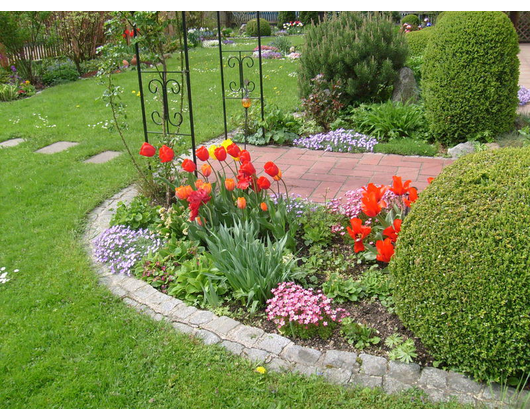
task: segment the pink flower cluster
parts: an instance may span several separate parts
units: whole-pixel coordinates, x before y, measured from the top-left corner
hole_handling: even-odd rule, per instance
[[[332,299],[325,296],[320,290],[315,293],[311,288],[307,290],[292,282],[285,282],[279,284],[277,288],[272,290],[273,298],[268,300],[266,311],[269,320],[273,321],[280,329],[290,323],[295,323],[307,329],[312,326],[328,326],[329,321],[338,322],[349,315],[345,310],[340,308],[335,310],[331,308]]]

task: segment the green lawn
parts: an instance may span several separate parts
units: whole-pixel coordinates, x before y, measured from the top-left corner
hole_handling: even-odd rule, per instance
[[[125,155],[103,165],[84,164],[83,159],[105,150],[124,150],[118,136],[101,127],[110,119],[109,111],[98,98],[104,89],[92,78],[52,88],[32,98],[8,103],[0,103],[0,141],[22,136],[29,141],[13,148],[0,149],[0,265],[10,272],[19,269],[10,282],[0,286],[0,408],[352,408],[404,408],[459,407],[455,404],[437,405],[424,403],[418,394],[410,393],[390,397],[375,390],[349,390],[328,384],[317,378],[305,378],[294,375],[258,374],[251,363],[231,355],[218,347],[202,345],[185,336],[179,335],[168,325],[137,314],[98,283],[81,242],[87,214],[102,201],[134,181],[134,171]],[[219,79],[215,69],[218,57],[216,49],[196,49],[190,55],[192,68],[205,71],[192,73],[198,139],[202,141],[222,133]],[[266,96],[287,110],[296,105],[296,78],[288,75],[296,70],[297,63],[277,61],[266,63]],[[137,151],[142,141],[139,102],[132,90],[138,90],[135,71],[116,76],[125,90],[124,99],[128,105],[131,129],[127,135],[133,150]],[[57,141],[75,141],[80,145],[55,155],[35,154],[35,150]]]

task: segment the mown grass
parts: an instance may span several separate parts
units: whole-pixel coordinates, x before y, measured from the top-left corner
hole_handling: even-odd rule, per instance
[[[93,78],[55,87],[29,99],[0,104],[0,141],[18,137],[28,140],[15,148],[0,149],[0,264],[10,272],[12,280],[0,286],[0,408],[410,408],[461,407],[456,404],[429,404],[418,392],[389,396],[375,390],[346,389],[326,383],[320,378],[307,378],[289,374],[258,374],[253,370],[256,366],[215,346],[204,346],[185,336],[176,334],[170,326],[138,314],[99,285],[82,243],[87,214],[105,199],[135,180],[135,173],[126,155],[101,165],[82,163],[86,158],[105,150],[124,150],[118,136],[100,127],[110,118],[109,111],[99,99],[103,88]],[[220,105],[209,99],[221,97],[208,91],[218,75],[213,71],[193,74],[198,139],[203,140],[222,133],[222,120],[218,119]],[[283,62],[266,63],[269,89],[282,91],[274,99],[286,110],[294,104],[296,80],[279,71],[294,71],[296,64]],[[134,151],[142,142],[138,97],[131,92],[138,89],[134,71],[115,76],[124,89],[124,100],[129,107],[131,128],[127,135]],[[214,51],[199,49],[191,53],[192,67],[214,69]],[[59,154],[43,155],[33,151],[57,141],[74,141],[80,144]]]

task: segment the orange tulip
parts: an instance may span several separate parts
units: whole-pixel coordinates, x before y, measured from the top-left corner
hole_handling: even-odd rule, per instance
[[[210,183],[203,183],[200,188],[207,192],[209,194],[211,193],[212,189],[212,184]]]
[[[434,177],[428,177],[427,180],[430,185],[434,179]]]
[[[212,167],[208,164],[207,165],[206,163],[201,166],[201,170],[202,174],[206,177],[208,177],[211,175],[212,171]]]
[[[239,197],[237,200],[237,207],[240,209],[245,209],[246,207],[246,199],[243,197]]]
[[[176,197],[182,200],[186,200],[193,191],[192,187],[188,185],[184,186],[181,186],[176,188]]]
[[[264,211],[268,211],[268,207],[266,203],[264,202],[263,201],[260,205],[261,210]]]
[[[228,191],[233,191],[235,187],[235,183],[234,179],[230,178],[229,178],[225,180],[225,186]]]
[[[282,171],[280,170],[278,170],[278,174],[272,178],[276,181],[278,181],[282,179]]]
[[[381,201],[384,195],[388,188],[389,187],[385,186],[378,187],[374,184],[373,183],[369,183],[366,187],[363,187],[364,192],[363,195],[365,196],[369,194],[374,193],[375,195],[375,201],[379,202],[380,201]],[[386,206],[386,204],[383,205]]]

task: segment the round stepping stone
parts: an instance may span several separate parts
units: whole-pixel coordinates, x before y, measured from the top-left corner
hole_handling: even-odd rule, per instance
[[[57,153],[65,150],[78,144],[79,143],[73,142],[60,141],[40,149],[36,151],[36,153],[51,154]]]
[[[121,152],[111,151],[106,151],[99,154],[95,155],[88,159],[83,162],[88,163],[94,163],[99,164],[107,162],[113,159],[121,154]]]

